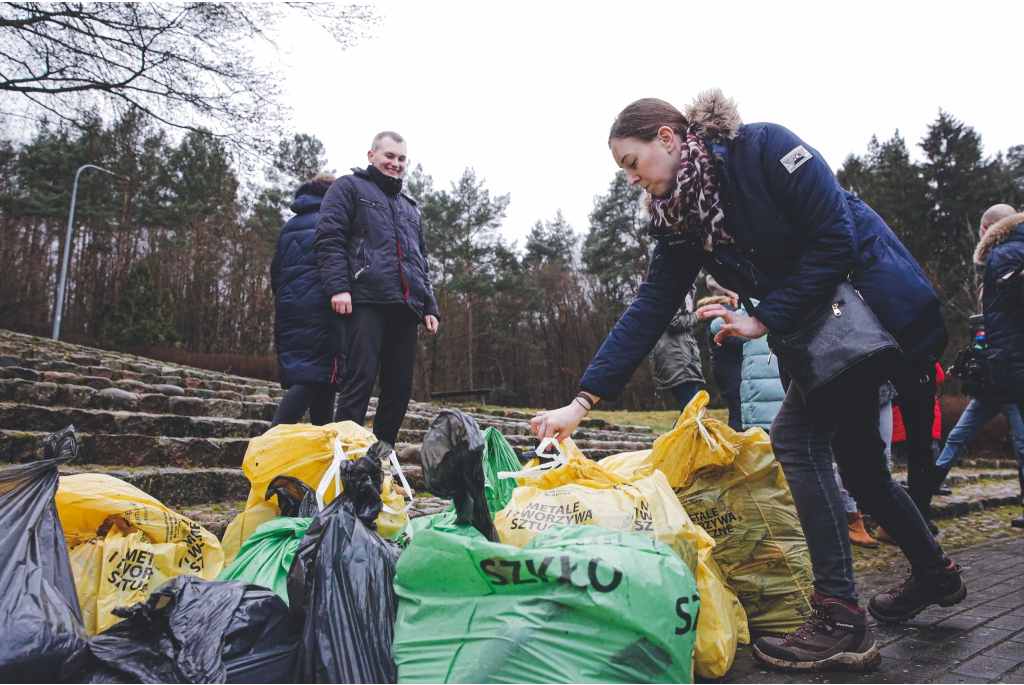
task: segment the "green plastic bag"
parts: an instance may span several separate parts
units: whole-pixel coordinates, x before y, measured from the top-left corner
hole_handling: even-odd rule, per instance
[[[513,472],[521,470],[521,464],[512,447],[505,437],[496,429],[492,426],[487,428],[483,435],[484,440],[483,467],[486,481],[485,492],[492,518],[508,504],[517,485],[516,480],[511,478],[500,479],[497,474],[502,471],[508,471]]]
[[[472,526],[459,525],[456,523],[458,514],[452,505],[440,513],[411,519],[410,523],[405,526],[390,538],[404,550],[411,544],[413,538],[425,530],[439,530],[447,533],[472,537],[480,536],[479,532]]]
[[[439,682],[519,683],[523,682],[692,683],[691,661],[700,602],[693,576],[681,559],[665,544],[633,532],[613,532],[590,526],[566,526],[549,529],[520,548],[489,542],[471,527],[457,533],[443,531],[444,520],[422,524],[399,559],[394,586],[400,599],[393,651],[401,683]]]
[[[237,580],[269,588],[288,603],[287,578],[292,561],[300,542],[313,519],[307,518],[278,517],[261,524],[243,544],[233,562],[221,571],[216,580]]]

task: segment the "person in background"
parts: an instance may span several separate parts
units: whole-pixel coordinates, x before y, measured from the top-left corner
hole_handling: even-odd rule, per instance
[[[934,355],[930,355],[916,363],[907,365],[897,375],[890,379],[897,392],[894,405],[899,411],[899,418],[902,423],[907,461],[907,491],[934,536],[939,530],[931,520],[930,501],[935,489],[931,476],[936,458],[934,429],[937,403],[938,375],[941,370]]]
[[[344,370],[344,330],[341,317],[332,310],[330,300],[322,284],[314,246],[316,226],[323,198],[335,177],[322,172],[297,190],[291,209],[296,215],[286,222],[278,239],[271,267],[271,284],[275,299],[275,346],[278,357],[280,383],[287,391],[278,406],[271,426],[299,423],[308,409],[312,425],[323,425],[330,422],[333,414],[336,382]]]
[[[1024,266],[1024,215],[1008,205],[994,205],[983,214],[980,227],[981,238],[974,256],[975,263],[985,267],[982,296],[985,331],[985,349],[989,362],[990,392],[983,397],[973,397],[947,438],[945,446],[936,463],[932,480],[933,485],[941,484],[960,458],[967,444],[1000,411],[1007,421],[1013,442],[1021,491],[1021,506],[1024,507],[1024,368],[1024,276],[1019,273]],[[1010,521],[1014,528],[1024,528],[1024,514]]]
[[[315,246],[324,287],[336,312],[347,320],[348,362],[334,420],[350,420],[362,425],[379,372],[380,393],[373,429],[377,438],[393,446],[405,417],[411,395],[419,325],[424,324],[428,333],[437,333],[439,314],[428,273],[425,241],[420,217],[413,200],[402,193],[404,173],[407,165],[407,147],[404,139],[396,132],[386,131],[375,136],[367,156],[369,166],[337,179],[326,193],[317,226]]]
[[[760,338],[742,341],[741,378],[740,386],[742,431],[756,426],[770,433],[771,425],[780,409],[786,394],[781,381],[778,360],[772,354],[767,342],[767,336]],[[711,322],[710,329],[715,336],[720,333],[724,319],[718,318]],[[747,315],[745,308],[741,306],[737,312],[743,315]],[[758,305],[755,299],[751,304]]]
[[[900,408],[894,406],[892,416],[893,420],[892,441],[901,463],[907,462],[906,430],[904,425]],[[942,414],[938,394],[934,399],[934,417],[931,430],[931,447],[933,459],[937,459],[941,451],[940,445],[942,437]],[[936,391],[940,394],[945,381],[945,373],[937,362],[935,368],[935,375]],[[947,492],[941,493],[936,490],[936,494],[950,494]]]
[[[844,487],[839,471],[835,468],[835,479],[846,507],[846,512],[850,542],[855,545],[867,548],[874,548],[878,546],[878,542],[870,536],[865,527],[861,510],[855,500]],[[879,428],[880,436],[885,443],[885,452],[887,468],[891,471],[893,423],[893,412],[892,401],[896,396],[895,390],[890,383],[885,383],[879,389]],[[879,539],[889,542],[893,542],[892,538],[887,535],[882,528],[877,526]]]
[[[693,334],[693,328],[698,319],[693,312],[696,289],[694,286],[687,295],[682,306],[675,315],[649,355],[649,362],[652,374],[657,390],[671,393],[682,411],[699,390],[700,385],[705,382],[701,368],[700,352]]]
[[[714,339],[716,334],[709,325],[709,340],[710,356],[713,376],[720,395],[726,401],[728,408],[728,426],[738,432],[743,431],[740,387],[741,383],[744,340],[730,335],[720,343],[716,343]],[[697,302],[695,306],[700,307],[715,304],[720,304],[734,311],[739,308],[738,298],[736,294],[724,288],[708,274],[705,282],[712,295]]]

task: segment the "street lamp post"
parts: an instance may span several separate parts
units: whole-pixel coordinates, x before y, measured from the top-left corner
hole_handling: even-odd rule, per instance
[[[92,164],[85,164],[78,169],[75,176],[66,238],[63,253],[62,266],[57,295],[56,313],[53,328],[52,339],[58,341],[62,317],[70,246],[72,237],[74,215],[79,177],[83,170],[91,168],[116,176],[115,173]]]

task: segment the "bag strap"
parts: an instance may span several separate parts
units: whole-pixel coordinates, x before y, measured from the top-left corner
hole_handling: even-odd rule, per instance
[[[357,448],[349,450],[347,453],[339,435],[335,439],[333,443],[334,454],[332,462],[322,478],[316,490],[316,497],[319,511],[325,508],[324,495],[333,479],[335,486],[335,497],[339,496],[341,492],[340,466],[342,461],[348,459],[347,455],[351,455],[366,452],[369,448]]]
[[[696,418],[696,424],[706,444],[711,451],[717,451],[718,447],[717,443],[703,424],[703,419],[705,418],[707,411],[707,406],[702,407]]]
[[[568,463],[561,446],[554,438],[549,437],[543,439],[538,446],[536,451],[539,456],[551,445],[555,447],[556,453],[549,462],[542,463],[534,467],[518,471],[499,471],[497,475],[499,479],[530,477],[534,477],[542,475],[547,471]]]
[[[405,476],[397,457],[396,451],[392,450],[388,458],[392,466],[396,469],[401,483],[408,497],[408,501],[403,509],[397,511],[389,507],[386,503],[382,505],[383,510],[391,514],[398,515],[404,514],[411,506],[413,502],[412,489]]]

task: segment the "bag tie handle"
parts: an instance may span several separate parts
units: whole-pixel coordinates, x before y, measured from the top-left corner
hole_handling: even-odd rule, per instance
[[[340,496],[342,489],[340,475],[340,465],[342,461],[347,459],[348,455],[352,455],[366,452],[369,448],[357,448],[351,449],[346,453],[340,434],[334,440],[333,444],[334,454],[332,462],[322,478],[316,490],[316,496],[318,508],[321,512],[325,508],[324,495],[333,479],[335,488],[335,497]]]
[[[518,471],[499,471],[497,475],[499,479],[530,477],[538,476],[551,469],[567,464],[568,460],[565,455],[560,443],[552,437],[542,439],[536,450],[539,457],[548,447],[553,445],[556,451],[555,455],[551,455],[551,461],[543,463],[531,468]]]
[[[712,437],[702,422],[707,412],[707,406],[701,408],[696,418],[696,424],[705,442],[710,450],[717,451],[718,447],[717,442]]]
[[[389,460],[391,465],[396,469],[401,483],[406,492],[408,497],[408,501],[403,509],[396,511],[383,502],[382,506],[383,510],[394,515],[400,515],[409,510],[413,502],[412,489],[405,476],[397,457],[397,452],[393,449],[389,456],[384,458]]]

